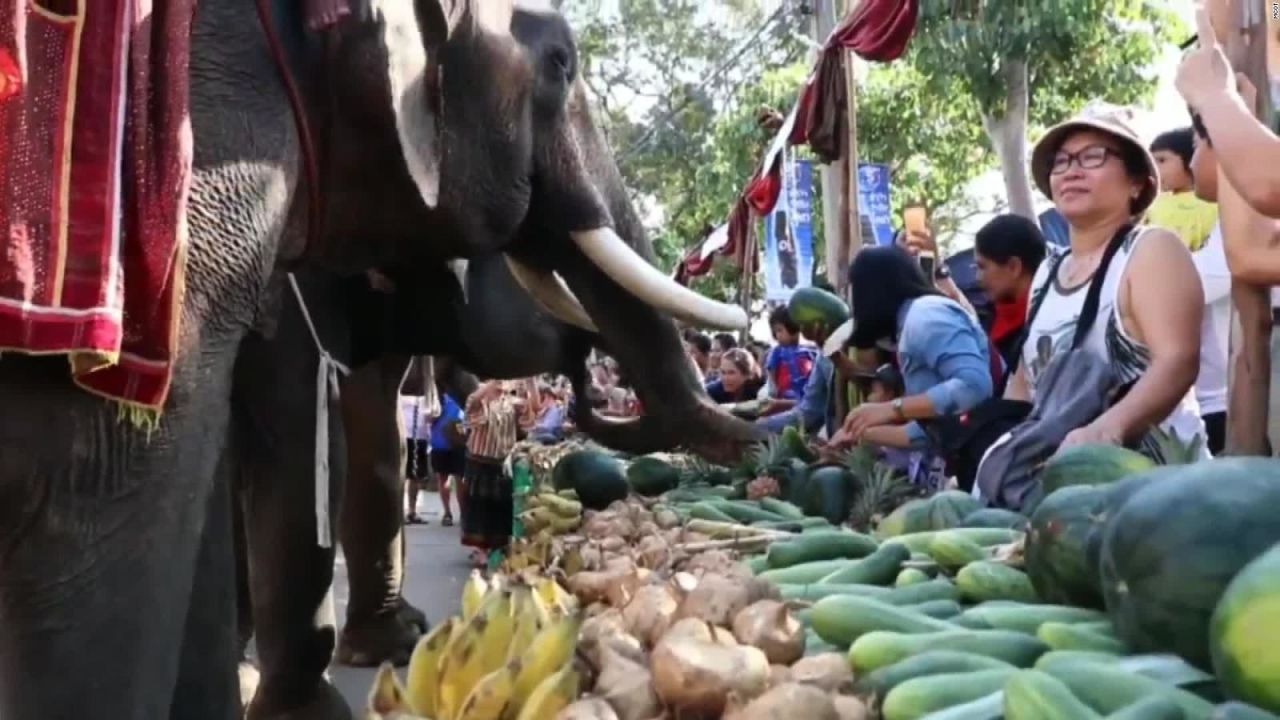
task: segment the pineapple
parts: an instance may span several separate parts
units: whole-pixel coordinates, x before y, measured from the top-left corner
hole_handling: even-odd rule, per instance
[[[849,454],[847,465],[854,474],[857,485],[857,494],[849,515],[848,524],[858,531],[869,531],[880,518],[917,494],[917,489],[903,476],[893,468],[881,463],[875,463],[861,476],[857,475],[856,464],[859,470],[865,467],[865,458],[856,456],[856,449]]]
[[[1151,430],[1151,436],[1154,441],[1160,457],[1160,463],[1164,465],[1179,465],[1192,464],[1202,459],[1203,443],[1203,438],[1198,436],[1190,442],[1182,441],[1176,431],[1166,432],[1163,428],[1156,427]]]

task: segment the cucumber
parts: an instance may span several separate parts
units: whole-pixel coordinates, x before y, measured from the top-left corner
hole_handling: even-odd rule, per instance
[[[896,587],[902,587],[910,585],[929,581],[930,576],[923,571],[917,568],[905,568],[899,572],[894,582]]]
[[[945,569],[953,571],[986,559],[987,554],[984,548],[975,542],[964,537],[947,532],[939,532],[930,542],[925,552]]]
[[[910,551],[904,546],[896,544],[883,544],[871,554],[832,573],[821,580],[821,584],[862,584],[885,585],[891,582],[897,575],[902,565],[910,556]]]
[[[997,607],[982,605],[968,610],[961,616],[965,621],[963,626],[984,629],[1002,629],[1034,634],[1041,625],[1047,622],[1081,623],[1101,619],[1105,621],[1105,614],[1096,610],[1059,605],[1014,604],[1009,606]]]
[[[771,544],[767,553],[769,566],[773,569],[789,568],[807,563],[827,560],[864,558],[879,549],[876,541],[869,536],[856,533],[842,533],[838,532],[820,533],[815,533],[777,541]]]
[[[691,488],[679,488],[663,494],[662,497],[663,501],[669,504],[694,503],[714,497],[713,493],[709,492],[709,488],[703,488],[699,489]]]
[[[768,570],[767,557],[762,554],[754,555],[744,559],[741,563],[751,571],[753,575],[757,575]]]
[[[782,521],[792,519],[764,510],[754,502],[741,500],[713,499],[707,501],[739,523],[748,523],[762,521]]]
[[[896,605],[908,605],[937,600],[959,600],[959,595],[954,585],[944,577],[927,582],[900,588],[887,588],[875,585],[859,584],[848,585],[809,583],[779,583],[779,590],[784,600],[797,600],[816,601],[826,597],[841,595],[849,595],[874,598],[886,603]]]
[[[1049,622],[1041,625],[1035,635],[1055,650],[1079,650],[1120,655],[1125,653],[1126,649],[1122,642],[1114,637],[1084,629],[1078,626],[1057,622]]]
[[[1221,691],[1214,676],[1190,664],[1179,656],[1171,654],[1151,654],[1124,656],[1095,651],[1055,650],[1046,654],[1037,662],[1037,666],[1070,662],[1087,662],[1113,665],[1124,671],[1155,680],[1172,687],[1180,687],[1210,701],[1218,701]]]
[[[1003,691],[998,691],[976,700],[931,713],[924,720],[1003,720]]]
[[[1071,624],[1078,628],[1110,637],[1117,637],[1115,631],[1114,625],[1108,620],[1105,619],[1101,620],[1082,622],[1071,622]]]
[[[1024,633],[998,630],[973,630],[958,629],[932,633],[910,634],[887,632],[872,632],[864,635],[854,642],[848,653],[851,665],[857,673],[870,672],[926,651],[941,650],[952,650],[977,654],[1001,660],[1017,667],[1030,667],[1050,648],[1041,641]]]
[[[851,563],[857,561],[848,559],[830,559],[802,563],[783,567],[774,568],[761,573],[758,577],[778,585],[791,584],[816,584],[825,577]]]
[[[848,647],[862,635],[877,631],[889,631],[903,633],[929,633],[949,630],[954,627],[949,623],[870,598],[847,595],[838,595],[822,599],[814,605],[811,617],[812,627],[822,639],[834,645]]]
[[[809,656],[826,653],[841,653],[841,648],[830,644],[821,639],[811,628],[806,628],[806,637],[804,656]]]
[[[1099,718],[1098,714],[1077,698],[1065,684],[1050,675],[1034,670],[1021,670],[1010,677],[1004,687],[1004,720],[1089,720]]]
[[[880,699],[899,684],[918,677],[950,673],[973,672],[1000,668],[1012,669],[1013,666],[1003,661],[975,654],[948,650],[927,651],[859,677],[854,687],[855,693],[861,695],[873,694]]]
[[[976,602],[995,600],[1008,600],[1027,603],[1036,603],[1038,599],[1031,581],[1024,572],[993,561],[970,562],[961,569],[956,578],[957,587],[964,598]]]
[[[751,527],[759,527],[769,529],[785,530],[791,532],[800,532],[812,528],[819,528],[834,532],[839,530],[822,518],[806,517],[802,519],[793,519],[777,521],[759,521],[751,523]]]
[[[691,503],[688,508],[688,513],[690,517],[698,519],[730,523],[738,523],[738,520],[727,514],[717,506],[706,500]]]
[[[885,542],[904,544],[914,552],[927,552],[928,547],[935,537],[940,534],[946,534],[964,538],[984,547],[1006,544],[1016,541],[1023,533],[1014,530],[997,528],[954,528],[946,531],[926,531],[897,536],[885,539]]]
[[[1182,708],[1175,702],[1167,697],[1154,695],[1135,702],[1117,711],[1106,716],[1107,720],[1183,720],[1184,716]]]
[[[1057,659],[1040,664],[1036,668],[1056,677],[1069,687],[1074,694],[1098,712],[1105,714],[1116,712],[1141,699],[1154,695],[1167,697],[1180,705],[1187,720],[1205,720],[1213,715],[1213,705],[1192,693],[1122,669],[1113,664],[1080,661],[1069,659]]]
[[[920,614],[939,619],[948,620],[961,614],[963,609],[957,602],[950,600],[934,600],[921,603],[901,606],[904,608]]]
[[[796,520],[804,520],[806,517],[801,509],[791,503],[777,498],[770,497],[766,497],[759,500],[759,504],[762,509],[787,519]]]
[[[916,720],[934,712],[979,699],[1001,689],[1015,671],[1012,667],[971,672],[941,674],[916,678],[902,683],[888,693],[881,707],[881,713],[884,720]]]

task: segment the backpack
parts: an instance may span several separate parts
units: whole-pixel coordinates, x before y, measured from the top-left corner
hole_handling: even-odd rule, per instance
[[[978,463],[974,483],[978,496],[989,505],[1020,510],[1040,495],[1039,472],[1046,461],[1056,453],[1067,434],[1094,421],[1132,386],[1116,387],[1114,372],[1108,359],[1082,347],[1097,318],[1101,293],[1112,259],[1134,230],[1128,224],[1119,230],[1109,244],[1090,283],[1069,350],[1051,359],[1038,380],[1035,401],[1026,418],[993,442]],[[1065,254],[1055,260],[1048,282],[1052,282]]]

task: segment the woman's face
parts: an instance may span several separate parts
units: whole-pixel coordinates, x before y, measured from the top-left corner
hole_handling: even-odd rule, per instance
[[[991,299],[997,302],[1006,302],[1015,298],[1019,289],[1018,282],[1021,276],[1021,263],[1014,258],[1010,258],[1008,262],[1002,263],[974,251],[977,270],[977,281]]]
[[[734,393],[741,389],[745,383],[745,377],[735,363],[728,359],[722,359],[720,366],[720,378],[722,385],[727,392]]]
[[[1109,134],[1092,130],[1080,130],[1069,135],[1055,152],[1050,178],[1050,187],[1053,201],[1061,214],[1069,221],[1074,221],[1115,217],[1130,218],[1130,204],[1139,194],[1142,184],[1128,175],[1123,158],[1124,143]]]

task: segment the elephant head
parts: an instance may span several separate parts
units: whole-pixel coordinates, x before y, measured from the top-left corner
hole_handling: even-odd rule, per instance
[[[361,262],[406,265],[504,253],[516,278],[542,306],[562,320],[593,332],[593,342],[620,361],[646,411],[645,417],[617,426],[580,415],[578,421],[608,444],[635,451],[684,446],[719,457],[735,453],[739,443],[759,437],[755,428],[720,411],[709,401],[685,353],[672,317],[701,327],[740,328],[748,321],[741,308],[709,300],[675,283],[652,265],[652,248],[629,201],[615,162],[592,117],[579,70],[574,35],[561,15],[545,3],[492,0],[373,0],[349,23],[335,53],[336,66],[350,81],[337,81],[341,132],[365,129],[361,144],[332,153],[338,169],[367,161],[375,135],[396,145],[404,163],[353,174],[359,180],[330,189],[330,223],[340,229],[333,236],[379,238],[367,245],[389,254],[362,257]],[[389,78],[370,97],[367,80],[375,76]]]

